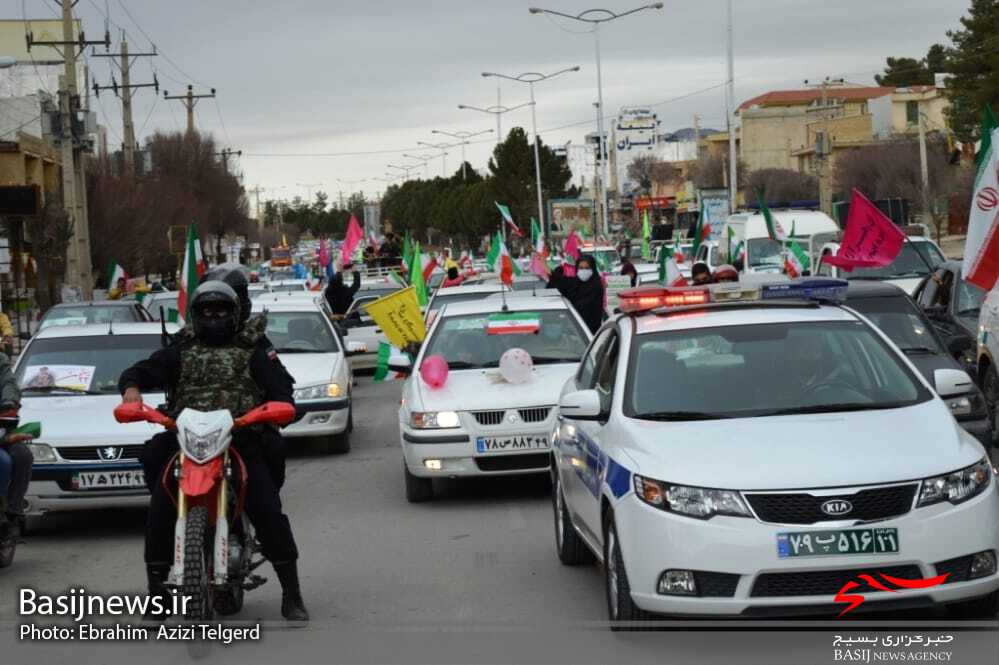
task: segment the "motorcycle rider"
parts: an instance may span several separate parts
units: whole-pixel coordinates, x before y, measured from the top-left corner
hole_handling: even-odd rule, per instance
[[[293,382],[274,351],[269,352],[258,344],[259,334],[245,327],[240,331],[240,299],[232,288],[220,281],[207,281],[199,286],[192,296],[190,315],[194,336],[162,349],[122,373],[119,383],[124,402],[142,402],[142,392],[165,387],[171,399],[169,415],[176,416],[186,407],[206,411],[228,408],[237,417],[266,401],[280,401],[293,404]],[[282,586],[281,616],[292,621],[308,621],[309,617],[301,595],[297,566],[298,552],[287,516],[283,513],[279,493],[264,461],[262,436],[252,430],[244,430],[234,434],[233,444],[244,460],[247,476],[246,513],[254,525],[265,557],[270,560]],[[169,571],[172,555],[176,510],[163,481],[154,484],[147,521],[145,557],[150,595],[165,595],[164,582]],[[165,617],[150,612],[146,618],[161,620]]]
[[[0,352],[0,547],[18,537],[17,528],[25,513],[25,494],[30,483],[33,455],[26,443],[32,439],[30,435],[12,433],[18,424],[17,413],[20,403],[20,391],[15,377],[12,371],[9,358]]]

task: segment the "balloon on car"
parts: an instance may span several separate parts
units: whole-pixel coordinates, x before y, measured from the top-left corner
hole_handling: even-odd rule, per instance
[[[420,376],[427,385],[434,389],[439,389],[443,387],[446,382],[449,371],[448,363],[444,357],[440,355],[432,355],[424,358],[420,368]]]
[[[499,363],[499,371],[504,380],[512,384],[525,384],[531,380],[533,369],[533,361],[529,353],[521,348],[513,348],[506,351],[501,357]]]

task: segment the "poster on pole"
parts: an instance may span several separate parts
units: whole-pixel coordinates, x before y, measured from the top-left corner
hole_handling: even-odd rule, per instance
[[[548,214],[551,221],[551,228],[550,233],[552,237],[561,238],[567,237],[573,230],[584,237],[592,237],[594,233],[595,215],[595,207],[593,199],[553,199],[548,202]]]

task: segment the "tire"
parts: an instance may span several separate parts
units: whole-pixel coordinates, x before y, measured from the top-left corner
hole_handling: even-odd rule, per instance
[[[210,584],[210,568],[209,563],[212,559],[210,548],[211,539],[209,535],[208,514],[205,506],[197,506],[190,510],[186,518],[184,563],[183,594],[189,598],[184,616],[186,620],[199,622],[210,621],[213,616],[213,594]]]
[[[991,440],[993,447],[999,447],[999,372],[994,364],[990,364],[986,372],[982,382],[982,391],[985,398],[991,429]]]
[[[605,528],[604,549],[605,585],[608,608],[608,614],[612,631],[631,630],[638,630],[642,628],[626,624],[630,622],[650,620],[654,616],[634,605],[630,593],[630,585],[628,580],[612,515],[609,515]]]
[[[404,462],[404,467],[406,498],[409,503],[418,503],[427,502],[433,499],[433,488],[432,479],[417,477],[410,473]]]
[[[555,543],[557,555],[562,564],[568,566],[575,566],[593,563],[596,558],[576,531],[572,523],[570,514],[565,503],[564,495],[557,471],[552,472],[552,496],[554,519]]]
[[[994,619],[999,611],[999,589],[986,596],[963,602],[953,604],[948,607],[948,611],[956,618],[965,619]]]
[[[349,407],[347,425],[344,431],[338,434],[326,437],[323,443],[324,453],[329,454],[342,455],[347,453],[351,450],[350,435],[353,429],[352,412],[352,407]]]
[[[226,616],[237,614],[243,607],[245,592],[241,584],[231,584],[224,589],[216,592],[214,599],[214,607],[218,614]]]

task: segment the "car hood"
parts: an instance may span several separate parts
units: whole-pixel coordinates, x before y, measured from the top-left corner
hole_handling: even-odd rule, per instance
[[[473,411],[526,407],[555,404],[564,383],[575,371],[579,364],[566,364],[535,366],[531,380],[527,383],[519,385],[511,384],[500,378],[498,369],[450,371],[445,384],[441,389],[433,389],[426,385],[417,373],[410,378],[417,401],[422,407],[413,407],[427,411],[448,410]]]
[[[119,445],[141,444],[163,428],[146,422],[122,424],[116,422],[113,415],[114,408],[121,403],[121,396],[115,395],[58,395],[23,398],[19,415],[21,423],[41,422],[41,435],[37,441],[56,446],[81,446],[114,444]],[[160,394],[146,394],[142,397],[147,404],[157,406],[165,402],[165,395]]]
[[[339,364],[342,360],[342,355],[338,353],[303,353],[301,354],[279,354],[279,359],[294,379],[296,388],[326,383],[335,375]]]
[[[635,472],[669,482],[702,487],[745,490],[821,488],[899,482],[935,476],[972,465],[984,457],[983,447],[962,431],[941,401],[935,398],[918,406],[878,411],[669,423],[627,420],[627,454],[636,464]]]

